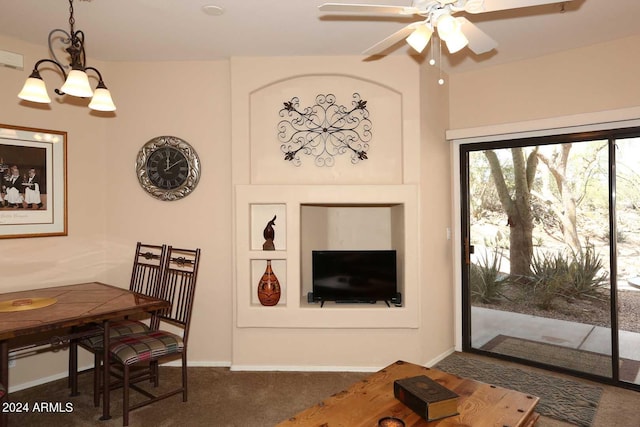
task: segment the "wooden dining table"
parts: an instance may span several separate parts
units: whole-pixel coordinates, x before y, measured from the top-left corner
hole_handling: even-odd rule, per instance
[[[91,334],[102,333],[104,338],[103,379],[109,379],[109,322],[117,319],[161,310],[169,307],[169,303],[164,300],[135,293],[122,288],[98,282],[85,283],[20,291],[0,294],[0,382],[9,393],[9,352],[34,346],[50,345],[63,346],[73,339],[80,339]],[[102,420],[110,419],[109,381],[104,380],[103,385],[103,409]],[[9,411],[3,410],[0,417],[0,426],[7,426]],[[73,395],[75,385],[70,383]]]

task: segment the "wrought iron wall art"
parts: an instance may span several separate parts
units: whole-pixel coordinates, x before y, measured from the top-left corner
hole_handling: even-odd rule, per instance
[[[278,139],[281,143],[281,151],[285,153],[284,160],[291,161],[297,166],[301,165],[300,153],[313,156],[316,166],[334,166],[336,156],[349,153],[353,164],[368,158],[367,152],[372,136],[371,130],[372,126],[367,108],[367,101],[361,99],[359,93],[353,93],[352,108],[342,105],[337,105],[335,94],[320,94],[316,96],[314,105],[305,108],[301,111],[299,105],[299,98],[295,97],[284,103],[284,107],[279,112],[280,117],[285,117],[278,124]]]

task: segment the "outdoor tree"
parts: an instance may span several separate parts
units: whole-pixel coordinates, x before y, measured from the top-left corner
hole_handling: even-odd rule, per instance
[[[533,191],[532,195],[536,196],[552,213],[557,220],[556,227],[561,233],[561,241],[565,244],[575,253],[583,253],[583,247],[580,237],[578,219],[578,208],[585,199],[592,205],[596,203],[607,207],[606,192],[606,178],[602,178],[602,166],[599,160],[600,154],[606,152],[607,142],[596,141],[592,143],[584,143],[577,145],[571,143],[557,144],[541,147],[536,154],[546,167],[555,185],[552,190],[551,185],[543,185],[541,191]],[[554,229],[547,224],[543,224],[544,231],[551,235]],[[595,200],[604,192],[603,201]]]
[[[529,266],[533,252],[533,230],[536,222],[540,222],[542,230],[552,237],[562,242],[576,254],[581,254],[583,250],[580,238],[577,214],[578,207],[585,197],[592,201],[596,190],[593,183],[599,183],[597,176],[599,169],[598,154],[606,147],[606,143],[581,145],[581,150],[575,153],[574,144],[569,143],[510,149],[511,165],[504,154],[508,150],[488,150],[484,152],[502,209],[506,214],[509,228],[511,275],[527,275],[530,271]],[[544,171],[538,168],[539,161],[545,166]]]
[[[507,216],[507,224],[510,228],[509,243],[510,272],[512,275],[527,276],[530,272],[530,264],[533,253],[533,242],[532,235],[534,224],[531,206],[531,191],[536,173],[538,163],[537,146],[527,155],[522,147],[511,148],[511,155],[513,163],[513,179],[509,181],[511,189],[507,183],[503,170],[497,155],[493,150],[483,151],[490,166],[491,174],[503,209]]]

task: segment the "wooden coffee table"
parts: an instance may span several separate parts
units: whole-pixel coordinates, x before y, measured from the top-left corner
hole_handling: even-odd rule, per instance
[[[476,427],[491,426],[526,427],[534,426],[539,416],[534,409],[540,398],[534,396],[449,374],[432,368],[428,368],[402,361],[397,361],[348,388],[301,412],[277,425],[279,426],[376,427],[380,418],[392,416],[403,420],[406,426],[430,426],[451,427],[464,425]],[[394,397],[393,388],[394,380],[419,375],[426,375],[459,394],[458,415],[431,422],[427,422]]]

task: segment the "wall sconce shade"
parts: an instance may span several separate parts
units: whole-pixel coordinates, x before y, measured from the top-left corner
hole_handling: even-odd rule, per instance
[[[42,59],[36,62],[32,73],[27,80],[18,96],[22,100],[41,103],[50,103],[51,101],[46,91],[46,87],[40,75],[38,68],[42,63],[52,63],[62,74],[65,81],[61,89],[54,89],[57,95],[67,95],[84,98],[94,97],[89,104],[89,108],[101,111],[114,111],[116,108],[109,92],[104,84],[101,73],[94,67],[87,67],[85,59],[84,36],[83,31],[74,31],[73,0],[69,0],[70,10],[69,26],[70,24],[70,32],[60,29],[55,29],[50,32],[48,43],[53,59]],[[70,65],[64,65],[59,61],[54,52],[52,45],[55,39],[69,46],[64,49],[70,55]],[[97,74],[98,82],[95,95],[90,85],[87,73],[90,69]],[[65,69],[70,69],[68,75]]]

